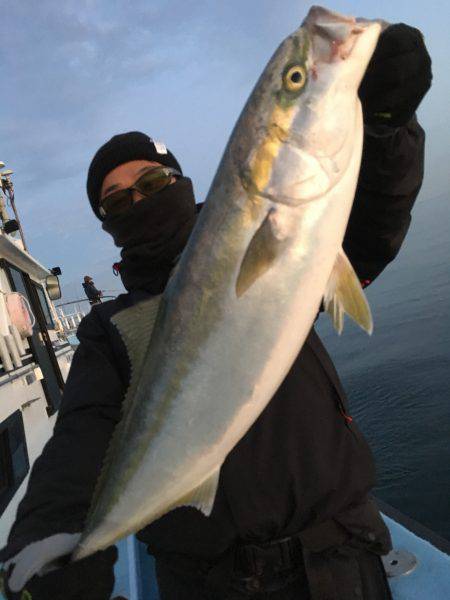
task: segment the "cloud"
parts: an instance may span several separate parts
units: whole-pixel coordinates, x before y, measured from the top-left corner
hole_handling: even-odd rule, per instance
[[[131,3],[105,0],[43,0],[39,3],[25,0],[9,4],[2,14],[2,87],[0,133],[0,159],[15,171],[16,200],[32,251],[44,264],[60,263],[68,277],[76,278],[98,260],[111,261],[119,254],[91,212],[85,193],[85,179],[89,162],[99,145],[116,132],[141,129],[166,142],[182,164],[184,172],[192,176],[199,200],[203,200],[233,125],[251,89],[269,57],[283,37],[297,27],[307,11],[306,3],[295,0],[281,0],[277,4],[267,0],[245,2],[234,0],[222,3],[211,0],[135,0]],[[431,126],[444,106],[444,88],[436,85],[440,100],[429,105],[426,118]],[[432,31],[427,24],[429,37],[444,57],[444,47]],[[433,150],[433,138],[428,138],[430,157],[442,153]],[[447,81],[440,71],[435,81]],[[444,60],[436,58],[436,65],[444,65]],[[427,19],[436,18],[428,10]],[[445,131],[445,121],[438,131]],[[362,5],[357,12],[366,13]]]
[[[39,3],[39,10],[33,10],[31,19],[31,2],[13,4],[2,16],[2,27],[9,32],[7,44],[3,45],[2,68],[9,93],[3,94],[2,103],[3,118],[0,127],[0,138],[7,155],[20,160],[23,172],[32,173],[36,155],[44,158],[55,177],[65,177],[74,161],[76,168],[86,161],[86,147],[93,147],[92,139],[96,132],[111,128],[110,111],[121,105],[126,106],[130,97],[153,85],[158,88],[158,78],[182,71],[195,70],[197,46],[202,37],[192,24],[196,13],[191,6],[183,11],[178,3],[161,3],[134,2],[132,9],[128,3],[90,2],[52,2],[47,0]]]

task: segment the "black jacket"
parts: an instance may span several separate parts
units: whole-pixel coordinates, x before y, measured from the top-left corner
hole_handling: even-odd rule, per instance
[[[83,288],[89,301],[94,302],[99,300],[101,296],[101,292],[95,287],[93,283],[82,283]]]
[[[378,551],[383,552],[389,549],[389,537],[375,509],[367,509],[366,498],[375,481],[374,465],[370,450],[354,423],[348,418],[345,394],[329,356],[313,328],[284,382],[253,426],[228,456],[222,468],[216,501],[210,519],[189,506],[174,510],[140,532],[139,536],[154,554],[172,552],[208,558],[218,555],[237,540],[261,541],[279,538],[333,518],[346,524],[357,537],[378,541]],[[111,434],[120,417],[121,405],[130,375],[125,347],[110,319],[113,314],[147,297],[147,291],[135,290],[112,301],[94,306],[79,326],[78,335],[81,344],[75,353],[54,433],[33,468],[27,492],[19,507],[17,519],[11,531],[8,545],[0,555],[0,559],[13,555],[27,544],[57,532],[76,532],[82,530],[92,493]],[[424,133],[415,120],[408,125],[381,137],[366,133],[362,167],[356,197],[343,246],[362,281],[372,281],[398,253],[410,223],[410,212],[422,182]]]

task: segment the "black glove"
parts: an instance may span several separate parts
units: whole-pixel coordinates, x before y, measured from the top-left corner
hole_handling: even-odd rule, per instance
[[[3,572],[3,592],[7,600],[109,600],[114,586],[114,564],[117,560],[118,554],[117,547],[113,546],[104,551],[101,551],[75,562],[68,562],[68,557],[65,565],[42,576],[34,575],[21,592],[13,593],[8,586],[8,577],[12,568],[10,568],[8,573]]]
[[[396,127],[404,125],[412,118],[421,101],[430,87],[432,79],[431,59],[426,48],[422,34],[419,30],[402,23],[388,26],[382,33],[359,89],[359,94],[362,104],[365,123],[369,125],[377,125],[381,124]]]

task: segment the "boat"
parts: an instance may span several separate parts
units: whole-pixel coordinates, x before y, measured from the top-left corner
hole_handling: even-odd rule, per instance
[[[74,351],[67,338],[53,302],[61,296],[58,275],[62,273],[59,267],[47,268],[28,252],[15,205],[11,170],[0,171],[1,178],[0,197],[0,548],[5,545],[9,530],[14,520],[17,506],[25,491],[31,467],[51,435]],[[15,218],[10,218],[5,200],[9,200]]]

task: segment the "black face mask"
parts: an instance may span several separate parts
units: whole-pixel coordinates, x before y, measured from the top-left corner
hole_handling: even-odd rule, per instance
[[[113,236],[115,245],[122,248],[121,255],[120,275],[126,290],[144,289],[154,294],[162,294],[176,259],[184,249],[196,220],[196,206],[191,179],[183,177],[152,196],[138,201],[124,213],[110,217],[106,216],[101,227]]]

